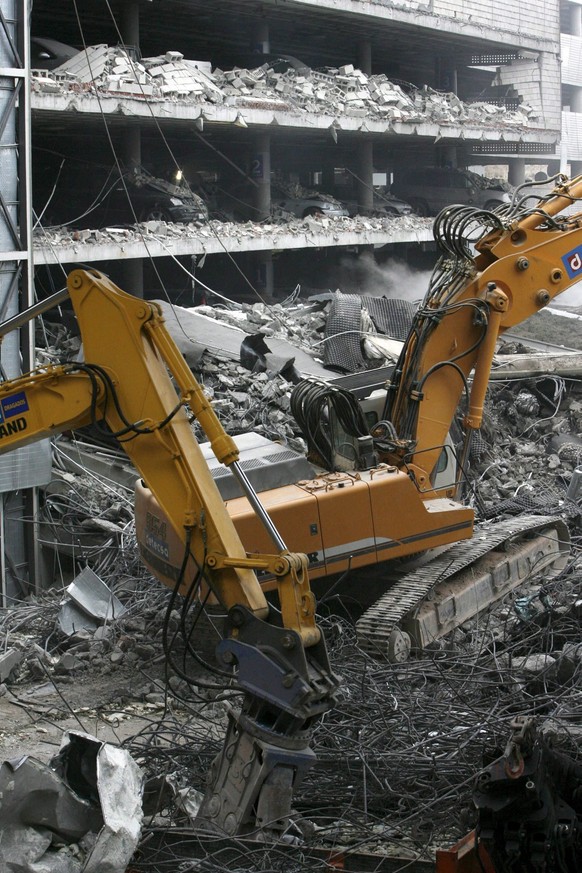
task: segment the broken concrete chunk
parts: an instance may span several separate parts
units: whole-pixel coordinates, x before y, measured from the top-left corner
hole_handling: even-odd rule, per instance
[[[538,675],[545,672],[554,667],[556,659],[552,655],[541,653],[537,653],[524,657],[513,657],[513,664],[514,668],[526,674],[534,675]]]
[[[55,671],[58,673],[70,673],[76,671],[84,665],[83,661],[75,654],[68,652],[60,657],[55,667]]]
[[[8,648],[0,657],[0,682],[4,682],[10,677],[13,672],[21,663],[24,657],[23,652],[13,648]]]
[[[319,72],[303,67],[300,76],[295,68],[282,72],[265,63],[253,69],[212,70],[210,63],[185,59],[180,51],[169,50],[163,55],[136,62],[122,46],[95,45],[89,47],[53,71],[35,71],[31,87],[37,93],[56,93],[74,90],[77,99],[97,88],[108,94],[129,94],[135,99],[170,99],[191,102],[278,109],[296,114],[322,112],[338,118],[344,114],[417,122],[429,118],[432,123],[458,123],[466,120],[491,127],[526,126],[536,120],[533,108],[524,101],[514,110],[481,101],[466,104],[453,93],[439,92],[425,85],[420,90],[409,84],[406,93],[398,84],[390,82],[385,75],[369,75],[349,64]],[[538,114],[543,110],[540,104],[536,109]],[[91,84],[91,89],[78,87]]]

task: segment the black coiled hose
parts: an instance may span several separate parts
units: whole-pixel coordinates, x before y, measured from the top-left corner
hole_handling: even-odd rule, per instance
[[[334,449],[330,424],[330,413],[333,411],[339,423],[346,433],[357,438],[370,435],[365,418],[357,400],[351,392],[345,389],[314,380],[305,379],[298,383],[291,396],[291,411],[307,443],[309,456],[313,461],[330,470],[334,469]]]

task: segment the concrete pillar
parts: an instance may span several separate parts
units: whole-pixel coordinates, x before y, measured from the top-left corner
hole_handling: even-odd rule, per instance
[[[570,21],[570,34],[574,36],[582,36],[582,7],[574,3],[569,3]]]
[[[359,69],[367,75],[371,75],[372,71],[372,48],[370,40],[361,40],[358,45],[358,56],[357,61]]]
[[[525,182],[525,159],[510,159],[508,162],[508,182],[513,186],[517,187]]]
[[[139,47],[140,32],[139,31],[139,3],[135,0],[130,0],[122,4],[121,33],[125,45]]]
[[[554,160],[549,162],[548,161],[548,165],[547,172],[548,176],[553,176],[560,172],[560,160]]]
[[[271,186],[270,182],[271,176],[270,139],[270,134],[261,133],[257,135],[255,142],[255,148],[251,158],[250,176],[257,184],[254,191],[255,220],[264,220],[270,216],[271,198]]]
[[[356,185],[359,211],[364,212],[371,212],[373,208],[373,144],[371,140],[364,140],[358,144],[357,151],[357,174]]]
[[[256,22],[251,49],[254,52],[262,54],[266,54],[270,53],[270,41],[269,24],[265,19],[261,19]]]
[[[143,261],[139,259],[131,259],[120,264],[121,284],[122,289],[138,297],[143,297],[144,293],[143,272]],[[130,169],[141,166],[141,130],[138,124],[127,128],[124,135],[123,146],[123,157],[125,168]],[[141,216],[137,215],[138,221]]]
[[[126,261],[119,262],[120,272],[120,279],[119,284],[122,289],[128,293],[143,299],[144,293],[143,268],[143,259],[133,258]]]
[[[333,164],[325,164],[322,169],[322,189],[327,192],[332,192],[335,184],[335,177],[334,168]]]
[[[260,294],[267,300],[272,299],[274,291],[274,271],[273,260],[271,251],[263,251],[256,254],[256,287]]]
[[[458,88],[458,81],[457,68],[448,58],[438,57],[436,60],[436,77],[437,87],[445,91],[457,94]]]
[[[123,158],[125,166],[130,169],[141,165],[142,156],[141,143],[141,129],[139,125],[135,124],[125,129],[123,141]]]
[[[570,111],[577,113],[582,113],[582,87],[571,87],[570,107]]]
[[[120,263],[120,285],[126,292],[143,299],[144,292],[143,271],[143,261],[139,259],[131,259]],[[125,45],[139,47],[140,42],[139,19],[139,3],[135,0],[131,0],[122,5],[121,33]],[[142,158],[141,151],[141,130],[138,124],[127,128],[124,134],[123,145],[123,156],[125,166],[130,169],[141,165]]]
[[[457,168],[459,165],[457,149],[455,146],[451,145],[452,146],[445,146],[441,151],[442,158],[444,166],[452,168]]]

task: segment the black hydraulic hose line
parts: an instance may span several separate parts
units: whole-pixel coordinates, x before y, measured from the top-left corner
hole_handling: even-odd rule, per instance
[[[168,663],[180,678],[192,685],[192,678],[176,664],[172,656],[169,635],[169,625],[171,615],[184,579],[190,556],[195,560],[190,548],[193,531],[192,527],[186,527],[186,539],[181,567],[167,606],[162,629],[162,645]],[[197,678],[195,684],[210,690],[225,691],[224,684],[220,685],[206,682]],[[222,675],[222,671],[218,671],[218,668],[214,668],[195,655],[195,659],[211,672]],[[192,584],[198,586],[199,578],[203,573],[199,566],[196,576]],[[173,635],[172,643],[175,638],[176,634]]]
[[[128,434],[135,436],[149,434],[166,426],[175,416],[183,404],[180,400],[163,420],[150,427],[141,427],[138,422],[130,422],[125,415],[121,407],[115,386],[111,378],[105,369],[97,365],[84,363],[76,366],[77,368],[88,373],[94,373],[98,375],[104,384],[106,396],[111,395],[117,412],[126,427],[112,434],[117,439]]]

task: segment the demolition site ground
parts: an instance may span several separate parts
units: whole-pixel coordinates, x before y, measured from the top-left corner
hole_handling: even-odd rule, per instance
[[[552,580],[532,579],[486,611],[404,663],[392,664],[372,658],[359,649],[354,626],[360,584],[348,576],[340,590],[321,596],[318,610],[334,669],[341,679],[339,704],[317,725],[313,745],[318,760],[295,797],[296,820],[291,834],[301,840],[300,848],[241,848],[234,862],[199,846],[194,862],[193,846],[161,835],[190,833],[210,763],[220,748],[229,707],[239,699],[229,680],[215,677],[213,649],[220,636],[220,614],[196,610],[183,621],[177,604],[165,622],[169,594],[138,563],[129,488],[81,470],[71,474],[62,462],[70,449],[69,437],[55,442],[55,474],[60,486],[47,489],[45,515],[47,529],[89,533],[98,537],[76,554],[52,553],[59,585],[1,612],[4,649],[0,661],[0,745],[5,760],[30,755],[47,762],[58,750],[64,730],[80,731],[127,749],[149,779],[139,845],[128,871],[252,870],[324,870],[331,851],[374,854],[392,870],[433,869],[435,848],[452,844],[475,826],[472,785],[484,762],[504,750],[511,719],[519,715],[535,716],[542,732],[575,759],[579,759],[582,652],[579,635],[582,606],[581,494],[566,496],[575,471],[582,461],[582,381],[553,373],[492,383],[485,423],[470,463],[475,507],[481,519],[528,513],[558,514],[569,523],[573,554],[567,568]],[[257,425],[291,445],[302,441],[288,413],[288,384],[280,373],[271,383],[266,405],[254,411],[253,398],[261,385],[237,363],[206,352],[196,366],[231,432]],[[123,604],[125,612],[92,628],[65,634],[59,618],[70,578],[81,565],[89,566]],[[187,651],[186,640],[192,641],[200,658],[197,663]],[[519,344],[505,344],[509,352],[524,351]],[[76,848],[75,863],[82,864],[82,850]],[[82,867],[45,867],[48,871]],[[573,330],[567,345],[576,345]]]

